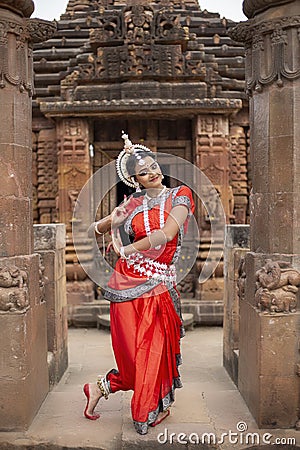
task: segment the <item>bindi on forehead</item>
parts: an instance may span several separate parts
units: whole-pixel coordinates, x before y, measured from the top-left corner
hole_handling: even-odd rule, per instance
[[[154,161],[156,160],[152,160],[154,159],[148,157],[144,158],[140,157],[137,161],[136,168],[139,172],[142,169],[147,169],[156,162]]]

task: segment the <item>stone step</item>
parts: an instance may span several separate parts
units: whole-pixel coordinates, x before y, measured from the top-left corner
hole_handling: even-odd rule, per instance
[[[110,328],[110,315],[108,314],[98,314],[97,317],[97,328],[99,329],[103,327],[106,328]],[[191,313],[184,313],[182,314],[183,318],[183,322],[184,326],[187,330],[191,330],[193,329],[194,319],[194,315]]]

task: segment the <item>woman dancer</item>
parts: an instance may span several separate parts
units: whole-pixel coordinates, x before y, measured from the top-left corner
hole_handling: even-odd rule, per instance
[[[117,171],[122,181],[128,185],[144,189],[139,195],[130,197],[110,215],[92,225],[97,234],[102,234],[112,229],[114,249],[119,256],[114,272],[105,291],[105,298],[110,301],[111,332],[112,344],[118,369],[113,369],[95,383],[86,384],[83,389],[88,400],[84,413],[88,419],[95,420],[101,417],[93,411],[102,396],[107,399],[109,394],[122,390],[133,390],[131,405],[133,422],[138,433],[146,434],[149,426],[155,426],[169,415],[169,408],[174,401],[174,389],[182,386],[177,366],[181,363],[180,346],[180,338],[183,334],[179,295],[176,289],[176,274],[175,263],[178,258],[183,237],[189,217],[194,211],[194,205],[190,189],[185,186],[169,189],[162,184],[163,175],[153,153],[145,146],[138,144],[132,144],[127,135],[122,135],[125,145],[117,160]],[[122,245],[118,228],[123,223],[126,232],[133,237],[133,242],[125,246]]]

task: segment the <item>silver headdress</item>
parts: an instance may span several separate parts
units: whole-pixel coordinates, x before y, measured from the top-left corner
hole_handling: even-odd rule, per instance
[[[133,154],[139,155],[137,154],[142,151],[151,152],[149,148],[141,144],[133,144],[129,138],[127,134],[122,131],[122,137],[124,141],[124,147],[118,156],[116,161],[116,165],[117,173],[120,179],[127,185],[131,187],[137,187],[137,183],[134,181],[133,176],[128,173],[126,166],[127,161],[129,157]]]

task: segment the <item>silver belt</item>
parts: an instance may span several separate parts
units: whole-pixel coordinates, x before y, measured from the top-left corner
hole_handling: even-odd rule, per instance
[[[165,263],[160,263],[150,258],[145,257],[139,253],[135,253],[126,258],[127,267],[129,268],[133,266],[133,271],[140,274],[140,276],[144,276],[148,279],[154,279],[166,283],[164,282],[176,283],[176,268],[174,264],[168,265]]]

